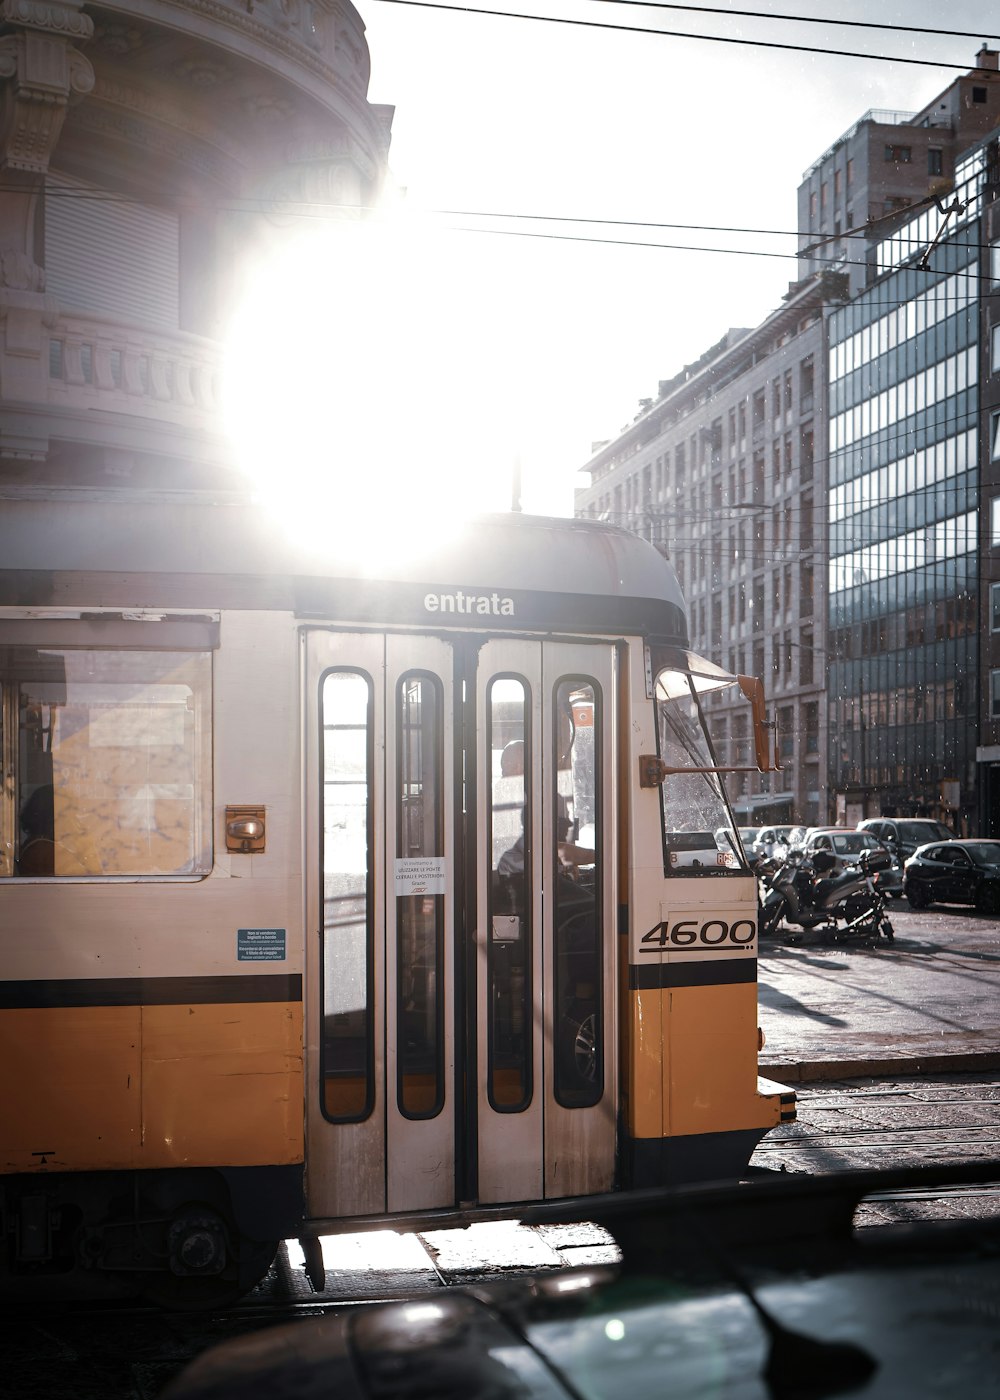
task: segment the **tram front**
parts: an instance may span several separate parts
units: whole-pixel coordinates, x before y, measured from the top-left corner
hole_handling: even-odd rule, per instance
[[[681,646],[650,647],[647,670],[656,752],[638,756],[639,781],[634,791],[635,858],[629,900],[624,1174],[632,1187],[739,1175],[767,1129],[795,1118],[794,1093],[757,1075],[757,1053],[762,1041],[757,1018],[757,887],[740,842],[724,783],[725,772],[772,770],[761,682],[731,674]],[[752,732],[755,761],[752,770],[720,765],[703,703],[706,696],[731,687],[749,708],[749,726],[741,714],[735,726]]]

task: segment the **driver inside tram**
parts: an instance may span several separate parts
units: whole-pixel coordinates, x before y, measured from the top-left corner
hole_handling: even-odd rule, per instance
[[[596,859],[595,850],[570,839],[573,834],[573,823],[569,817],[567,800],[561,793],[557,793],[559,813],[557,820],[557,847],[560,864],[569,873],[582,867],[593,866]],[[525,857],[524,807],[522,800],[520,833],[514,844],[501,856],[497,866],[497,873],[506,877],[524,871]],[[524,777],[524,741],[517,739],[507,743],[501,754],[501,777],[505,779]],[[572,725],[567,716],[560,716],[560,768],[569,767],[569,753],[572,746]]]

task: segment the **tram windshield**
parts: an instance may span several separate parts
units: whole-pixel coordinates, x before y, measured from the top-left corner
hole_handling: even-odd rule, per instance
[[[689,652],[670,647],[662,652],[654,686],[660,761],[670,770],[660,788],[666,874],[747,873],[748,867],[720,772],[696,771],[720,767],[699,696],[739,682],[738,678]]]

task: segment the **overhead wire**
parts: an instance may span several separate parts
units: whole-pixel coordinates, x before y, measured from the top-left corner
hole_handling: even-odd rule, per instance
[[[665,0],[597,0],[597,2],[615,5],[631,5],[657,9],[705,14],[729,18],[756,18],[773,21],[824,26],[832,26],[957,38],[984,39],[982,32],[975,32],[888,23],[866,20],[855,20],[822,16],[812,16],[783,12],[746,10],[727,7],[677,3],[669,3]]]
[[[997,71],[992,69],[981,70],[975,65],[905,56],[886,55],[838,49],[825,46],[800,45],[777,41],[669,30],[645,26],[623,25],[601,21],[447,3],[443,0],[372,0],[377,4],[393,4],[412,8],[558,24],[580,28],[727,44],[797,53],[819,54],[825,57],[838,57],[914,65],[961,71]]]
[[[640,248],[797,261],[805,259],[814,264],[824,264],[833,268],[868,267],[868,258],[848,258],[841,254],[822,255],[814,250],[825,243],[838,241],[835,235],[793,251],[711,246],[646,239],[606,238],[562,230],[553,232],[449,225],[448,232],[569,242],[607,247]],[[647,220],[619,220],[581,216],[499,211],[475,211],[432,209],[419,212],[429,218],[471,218],[628,228],[683,229],[699,232],[722,232],[796,238],[807,236],[802,231]],[[343,212],[359,212],[359,206],[332,205],[321,202],[236,200],[214,202],[217,212],[263,214],[287,212],[302,218],[331,218]],[[140,205],[149,202],[111,192],[48,186],[45,192],[46,198],[92,201],[98,203]],[[839,241],[874,242],[869,226],[841,233]],[[915,268],[929,278],[943,275],[939,269],[929,266]],[[980,249],[994,246],[987,242],[967,240],[960,246]],[[913,239],[911,257],[927,246],[924,240]],[[979,277],[978,269],[951,274],[967,278]],[[207,207],[207,201],[196,205],[180,201],[176,207]],[[924,207],[930,200],[909,207],[914,210]],[[17,188],[0,184],[0,192]],[[372,212],[371,206],[361,206],[360,212]],[[866,298],[867,305],[882,304]],[[894,218],[909,211],[894,211]],[[990,291],[984,295],[999,295],[1000,291]]]

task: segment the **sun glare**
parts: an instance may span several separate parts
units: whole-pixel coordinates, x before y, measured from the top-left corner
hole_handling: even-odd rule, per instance
[[[507,344],[479,291],[486,271],[469,260],[480,250],[398,219],[352,223],[297,233],[259,262],[232,325],[226,360],[224,396],[227,428],[258,497],[307,550],[336,543],[359,553],[419,547],[477,511],[508,509],[517,444],[508,428],[511,392],[503,383]]]

